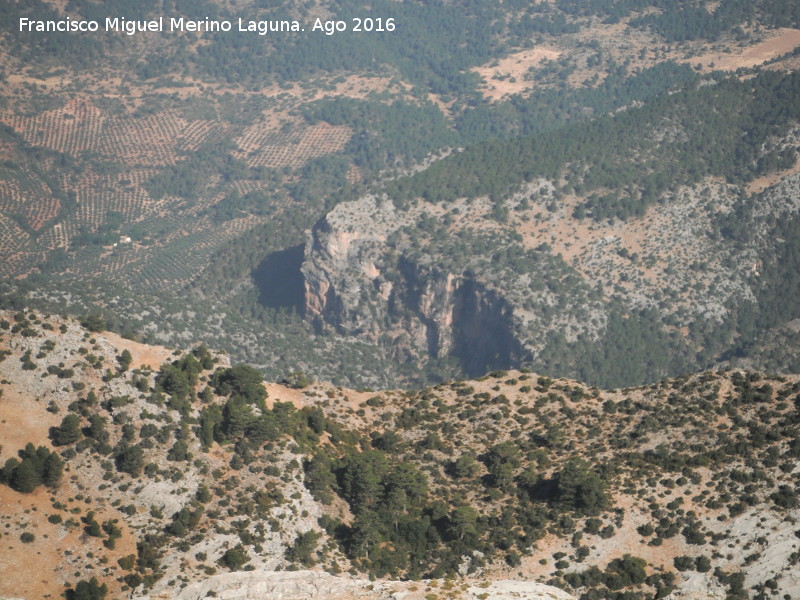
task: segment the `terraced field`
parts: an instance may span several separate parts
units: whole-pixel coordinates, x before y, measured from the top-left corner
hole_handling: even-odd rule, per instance
[[[263,123],[257,123],[247,129],[236,141],[241,150],[238,155],[252,167],[262,167],[276,168],[289,167],[295,169],[300,167],[311,159],[342,150],[352,134],[351,130],[344,126],[332,126],[325,123],[307,127],[302,127],[297,131],[284,132],[265,127]]]
[[[0,122],[8,127],[12,140],[3,143],[3,155],[9,157],[0,167],[0,213],[4,214],[0,242],[0,262],[3,276],[19,277],[32,271],[54,250],[79,251],[65,273],[104,277],[155,291],[178,289],[195,277],[218,248],[265,220],[242,211],[220,225],[203,214],[230,195],[271,190],[271,183],[238,176],[227,178],[210,174],[196,186],[191,199],[172,195],[153,197],[149,183],[167,168],[179,168],[192,157],[213,155],[219,148],[231,143],[230,160],[241,160],[244,168],[299,170],[312,159],[341,151],[353,133],[348,127],[320,123],[309,125],[299,118],[281,125],[267,114],[252,122],[186,118],[192,111],[177,107],[158,110],[150,114],[124,113],[106,107],[105,100],[79,96],[66,101],[60,106],[31,115],[7,112],[0,113]],[[25,167],[24,152],[49,152],[55,173],[54,184],[49,184],[35,170]],[[149,232],[146,248],[137,243],[116,247],[132,231]],[[188,167],[191,177],[199,174]]]

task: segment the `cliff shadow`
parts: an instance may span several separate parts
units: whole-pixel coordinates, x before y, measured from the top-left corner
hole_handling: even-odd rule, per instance
[[[466,375],[470,377],[481,376],[493,370],[514,368],[530,357],[515,336],[510,322],[512,309],[508,304],[472,280],[466,280],[457,290],[454,298],[453,339],[452,355],[456,357]]]
[[[270,253],[256,268],[252,273],[253,280],[259,292],[259,303],[270,308],[295,310],[299,314],[303,314],[304,304],[304,280],[301,269],[304,258],[304,243],[287,249]]]

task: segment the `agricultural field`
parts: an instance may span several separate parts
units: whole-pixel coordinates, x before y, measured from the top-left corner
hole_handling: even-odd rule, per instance
[[[55,166],[54,184],[44,180],[39,173],[9,158],[0,168],[0,211],[19,224],[21,235],[38,253],[19,254],[20,240],[0,246],[0,254],[7,276],[21,276],[34,269],[42,258],[42,253],[59,249],[82,254],[89,262],[78,261],[69,272],[134,282],[152,290],[180,288],[202,269],[203,261],[221,245],[265,220],[261,217],[244,213],[219,227],[207,217],[199,216],[230,194],[241,194],[270,187],[247,174],[254,169],[287,169],[294,173],[314,159],[341,151],[353,133],[348,127],[323,124],[306,125],[300,120],[289,127],[278,125],[267,116],[250,124],[204,119],[187,120],[179,108],[161,110],[149,115],[122,114],[98,106],[90,97],[70,99],[60,107],[29,116],[12,113],[0,113],[0,122],[7,127],[9,155],[14,155],[13,147],[22,147],[29,152],[49,151],[63,163]],[[241,160],[239,171],[245,170],[223,182],[212,174],[194,186],[191,201],[182,190],[153,193],[150,181],[161,173],[197,154],[212,154],[220,144],[231,146],[230,160]],[[131,236],[131,230],[159,232],[148,236],[147,248],[141,247],[140,239],[132,240],[128,253],[115,250],[121,239]],[[147,225],[151,220],[159,224],[153,231]]]

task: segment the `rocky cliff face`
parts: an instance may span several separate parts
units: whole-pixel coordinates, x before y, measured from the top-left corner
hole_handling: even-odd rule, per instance
[[[326,324],[335,324],[344,331],[353,334],[363,334],[371,329],[370,322],[361,315],[362,295],[362,282],[374,282],[382,276],[378,264],[389,234],[394,228],[393,222],[400,226],[394,207],[390,205],[382,204],[372,197],[366,197],[351,206],[349,212],[337,208],[324,218],[312,229],[305,250],[305,258],[302,268],[305,284],[305,315],[320,327]],[[382,287],[378,286],[377,293],[388,300],[393,287],[389,281]]]
[[[789,264],[795,236],[789,224],[797,222],[800,173],[778,180],[764,192],[748,194],[742,187],[710,180],[674,191],[642,219],[588,223],[571,214],[577,197],[562,198],[563,207],[555,207],[556,183],[539,179],[507,198],[498,204],[486,198],[435,204],[419,201],[400,211],[389,198],[369,196],[339,205],[309,232],[302,268],[305,314],[320,332],[335,333],[380,346],[385,355],[399,362],[419,366],[431,359],[457,362],[462,374],[477,376],[489,370],[530,363],[534,369],[580,377],[607,386],[644,382],[712,363],[731,354],[730,349],[741,329],[747,336],[751,312],[774,316],[762,320],[772,328],[798,315],[780,299],[791,295],[770,292],[794,278]],[[751,366],[787,369],[787,362],[761,357]],[[613,365],[635,365],[620,371]]]
[[[579,293],[571,300],[557,299],[548,281],[562,278],[561,265],[543,258],[538,261],[524,255],[524,266],[507,259],[508,239],[493,232],[467,228],[451,228],[446,214],[436,214],[437,207],[419,206],[400,211],[390,201],[369,196],[338,206],[310,231],[302,271],[305,283],[305,315],[322,332],[333,332],[383,344],[395,360],[421,362],[427,357],[436,359],[455,358],[466,374],[477,375],[491,369],[508,367],[532,358],[541,350],[544,340],[543,331],[559,326],[568,338],[603,324],[599,309]],[[584,311],[593,311],[597,320],[594,324]]]

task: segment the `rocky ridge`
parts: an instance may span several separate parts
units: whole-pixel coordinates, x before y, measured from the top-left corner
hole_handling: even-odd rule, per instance
[[[191,584],[179,592],[174,600],[202,600],[210,595],[231,600],[254,600],[264,598],[280,600],[422,600],[432,592],[441,589],[450,597],[462,600],[569,600],[573,597],[560,589],[532,582],[510,581],[469,581],[454,583],[427,581],[418,582],[396,581],[382,581],[372,582],[368,580],[333,576],[323,572],[311,571],[279,572],[268,573],[255,571],[248,573],[235,573],[215,575],[202,581]],[[133,600],[156,600],[154,596],[143,596]]]
[[[1,595],[30,599],[52,597],[92,575],[109,586],[111,597],[151,598],[252,597],[386,598],[392,600],[550,598],[624,592],[636,597],[755,597],[760,594],[799,595],[798,480],[800,382],[797,377],[772,377],[740,371],[708,372],[643,387],[603,391],[568,380],[554,380],[520,371],[496,372],[477,380],[449,382],[419,391],[357,392],[320,383],[246,387],[253,371],[231,368],[225,357],[199,349],[174,351],[146,346],[105,333],[87,331],[72,320],[23,311],[0,314],[0,428],[3,466],[0,500],[9,510],[2,515]],[[424,481],[422,497],[400,496],[415,523],[434,518],[428,536],[443,536],[432,547],[429,577],[399,582],[403,567],[387,562],[413,551],[398,537],[365,554],[352,542],[364,517],[363,500],[349,492],[349,464],[386,463],[391,486],[393,465],[406,465],[403,477]],[[21,492],[13,461],[28,443],[58,452],[65,464],[59,484]],[[265,398],[262,408],[254,407],[249,436],[268,435],[265,443],[236,435],[238,405],[225,385]],[[71,414],[79,417],[83,429],[72,442],[54,434]],[[376,517],[395,496],[371,483]],[[207,427],[217,408],[227,417],[216,424],[231,438],[219,440]],[[185,396],[180,389],[178,371],[198,375]],[[569,593],[537,586],[558,585]],[[130,448],[141,447],[140,463]]]

